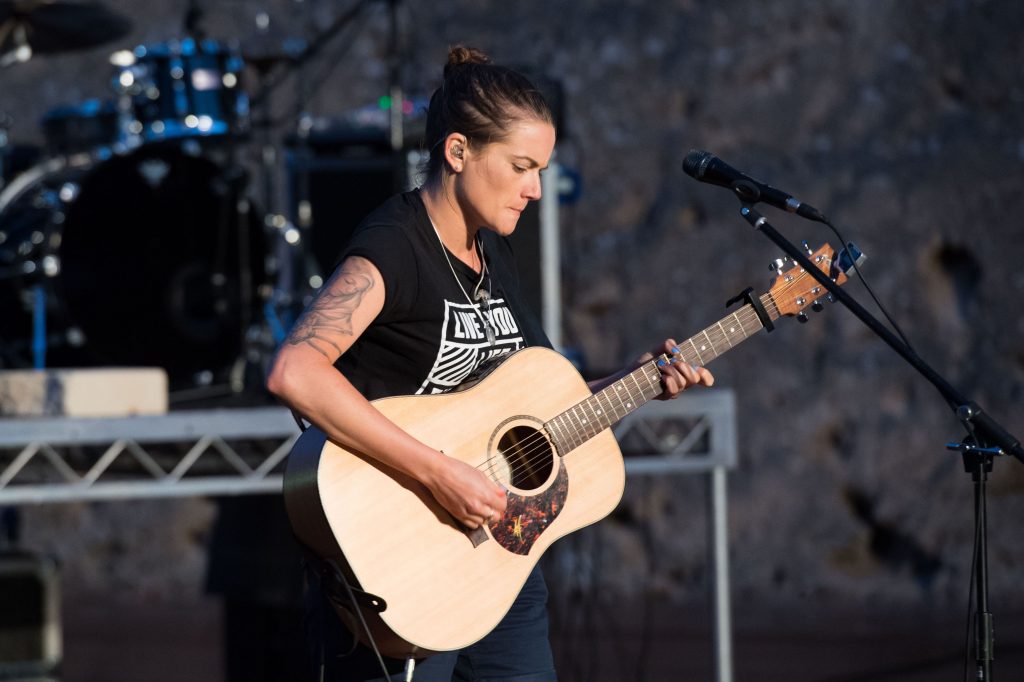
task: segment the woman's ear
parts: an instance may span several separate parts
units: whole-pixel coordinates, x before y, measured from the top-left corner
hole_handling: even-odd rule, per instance
[[[459,133],[453,133],[446,137],[444,151],[446,162],[452,172],[459,173],[463,170],[468,144],[468,139],[463,135]]]

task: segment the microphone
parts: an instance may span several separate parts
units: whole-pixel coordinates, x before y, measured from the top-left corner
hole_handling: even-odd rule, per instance
[[[811,220],[827,223],[825,216],[812,206],[801,202],[789,194],[753,179],[727,164],[709,152],[698,150],[691,150],[684,160],[682,166],[684,172],[699,181],[725,187],[734,191],[741,200],[751,203],[763,202]]]

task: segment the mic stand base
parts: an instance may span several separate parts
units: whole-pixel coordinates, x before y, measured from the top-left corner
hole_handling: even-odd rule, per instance
[[[993,469],[994,457],[1005,453],[997,448],[987,448],[968,442],[947,444],[947,449],[961,451],[965,473],[970,473],[974,486],[975,542],[972,563],[974,580],[972,585],[976,607],[974,613],[974,641],[976,668],[973,679],[982,682],[992,682],[992,662],[994,658],[994,616],[989,610],[988,582],[986,486],[988,475]]]

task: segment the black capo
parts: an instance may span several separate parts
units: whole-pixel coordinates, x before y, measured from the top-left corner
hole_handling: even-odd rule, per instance
[[[766,331],[770,332],[774,329],[774,325],[759,298],[752,294],[753,288],[749,287],[726,302],[726,308],[727,308],[738,302],[745,301],[749,303],[753,308]]]

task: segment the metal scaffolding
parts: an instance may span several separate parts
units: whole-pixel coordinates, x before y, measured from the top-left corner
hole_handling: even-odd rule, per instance
[[[162,416],[141,416],[121,418],[42,418],[0,419],[0,506],[96,500],[281,493],[283,464],[300,430],[287,409],[269,407],[175,412]],[[713,570],[714,640],[718,682],[732,681],[732,648],[728,561],[726,473],[737,466],[737,453],[734,394],[726,388],[684,394],[671,402],[652,402],[625,418],[613,428],[625,456],[627,475],[638,476],[670,473],[707,475],[709,560]]]
[[[300,431],[289,412],[281,407],[173,412],[167,415],[114,418],[49,418],[0,420],[0,504],[11,505],[110,499],[227,495],[280,492],[282,485],[281,466]]]

